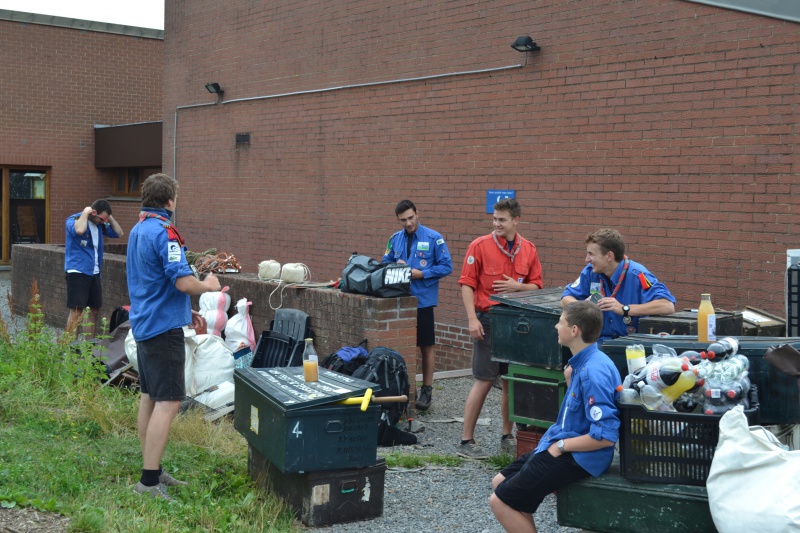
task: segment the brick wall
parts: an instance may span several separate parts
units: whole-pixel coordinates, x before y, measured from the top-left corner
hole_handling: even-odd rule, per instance
[[[98,124],[125,124],[162,119],[163,91],[163,40],[56,26],[0,20],[0,93],[3,97],[0,137],[0,165],[49,168],[49,243],[64,243],[64,222],[69,215],[80,211],[96,199],[111,196],[113,188],[112,172],[94,167],[95,147],[93,125]],[[111,202],[114,214],[126,233],[136,221],[139,205],[117,200]]]
[[[289,287],[276,291],[277,284],[261,282],[254,274],[220,275],[222,286],[229,286],[232,303],[229,315],[236,314],[235,303],[243,297],[252,302],[250,309],[252,323],[257,336],[268,328],[274,315],[273,307],[296,308],[309,314],[317,351],[322,356],[335,351],[344,346],[355,346],[366,337],[369,347],[385,346],[394,349],[405,358],[412,383],[412,395],[415,391],[414,377],[418,369],[416,347],[416,297],[384,299],[348,294],[329,289],[304,289]],[[12,288],[13,303],[15,314],[27,314],[31,285],[36,281],[47,323],[61,328],[65,326],[68,314],[66,306],[66,287],[63,269],[64,247],[56,245],[15,245],[13,249]],[[124,255],[106,254],[102,271],[104,303],[101,315],[107,319],[116,306],[129,304],[128,298]],[[198,309],[196,298],[194,308]]]
[[[224,101],[517,65],[526,58],[508,47],[518,35],[531,34],[541,47],[522,68],[178,109],[178,130],[165,120],[164,168],[172,168],[174,138],[176,175],[181,182],[179,223],[192,249],[218,248],[236,253],[248,273],[263,259],[307,263],[315,280],[336,279],[352,250],[378,257],[396,226],[394,203],[408,196],[419,206],[421,221],[446,236],[457,272],[442,282],[438,333],[448,366],[467,367],[465,322],[457,278],[469,241],[492,230],[484,208],[487,188],[514,189],[524,210],[519,232],[538,246],[547,288],[572,283],[584,264],[584,236],[592,229],[612,225],[625,235],[630,257],[648,266],[677,296],[679,308],[697,306],[701,292],[710,292],[715,305],[733,310],[751,305],[783,315],[785,250],[798,247],[800,187],[797,183],[798,52],[800,27],[795,23],[678,0],[545,0],[529,3],[501,0],[383,3],[357,0],[305,5],[248,1],[166,0],[164,116],[183,106],[216,102],[203,85],[214,80],[225,89]],[[237,148],[233,140],[236,132],[250,132],[252,143]]]

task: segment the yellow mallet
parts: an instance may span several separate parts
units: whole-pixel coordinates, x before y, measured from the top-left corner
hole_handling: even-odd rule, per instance
[[[366,411],[370,401],[378,404],[387,403],[404,402],[408,401],[408,397],[404,395],[400,396],[395,396],[379,397],[373,396],[373,392],[371,388],[368,388],[363,397],[356,397],[344,399],[334,403],[344,405],[360,405],[360,411]]]

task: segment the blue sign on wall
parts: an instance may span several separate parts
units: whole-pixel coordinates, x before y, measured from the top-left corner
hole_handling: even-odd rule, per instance
[[[487,190],[486,197],[486,213],[490,214],[494,212],[494,205],[501,200],[506,198],[510,198],[515,199],[516,195],[516,190],[493,190],[489,189],[491,190]]]

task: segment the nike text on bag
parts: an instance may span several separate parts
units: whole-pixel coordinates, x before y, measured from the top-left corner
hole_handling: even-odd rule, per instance
[[[344,292],[381,297],[398,297],[410,295],[411,268],[407,265],[395,263],[383,264],[365,255],[352,254],[342,273],[340,288]]]

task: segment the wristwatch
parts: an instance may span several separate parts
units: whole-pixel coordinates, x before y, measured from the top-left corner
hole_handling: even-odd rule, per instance
[[[566,453],[564,447],[565,443],[566,442],[562,439],[556,442],[557,447],[562,454],[565,453]]]
[[[622,306],[623,314],[623,319],[622,319],[624,324],[630,324],[632,319],[629,315],[630,310],[630,306],[628,305],[624,305]]]

